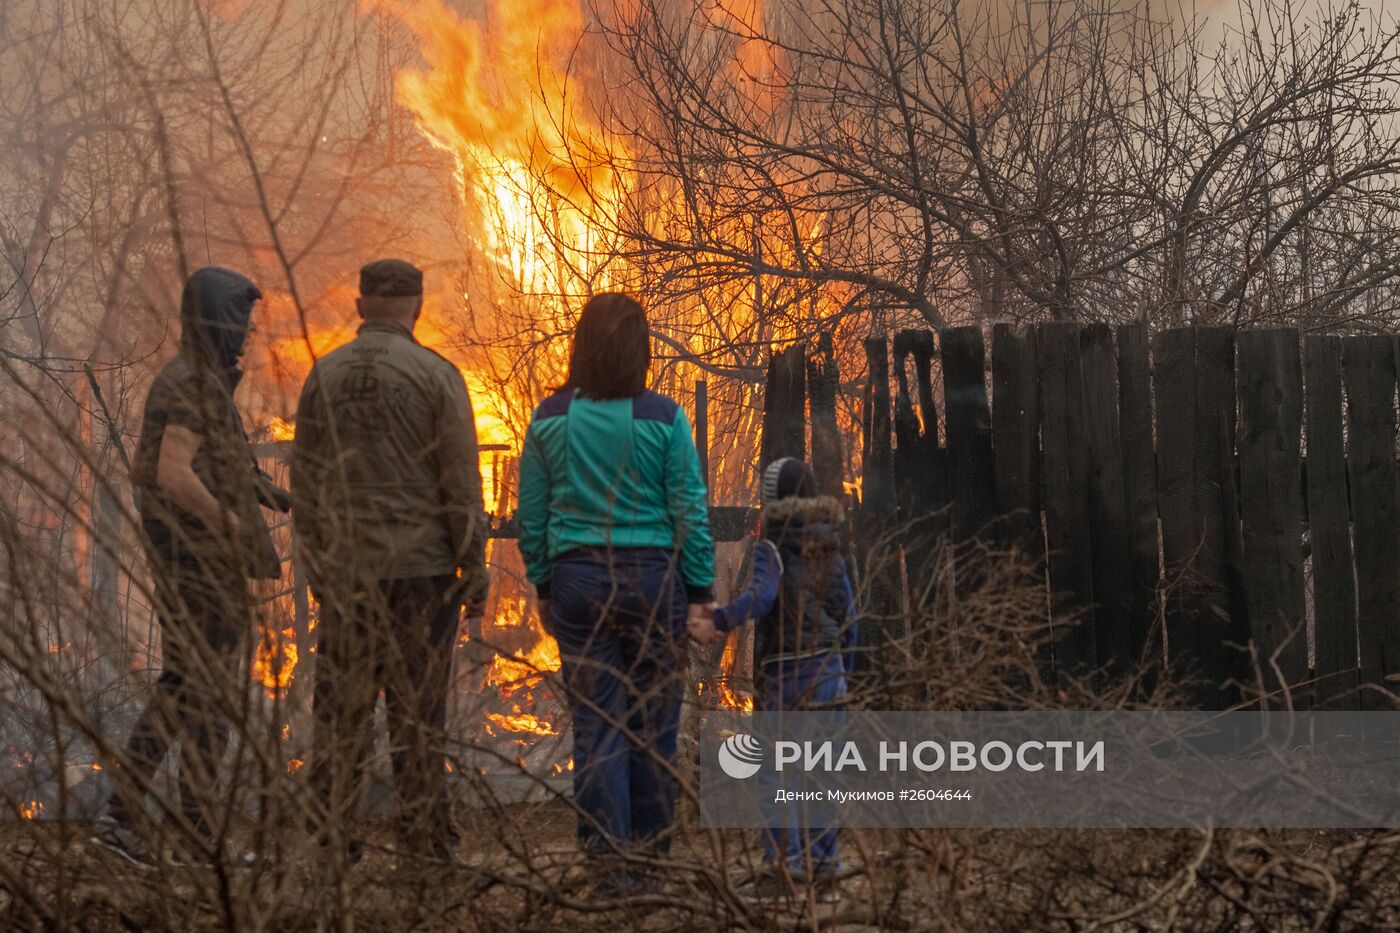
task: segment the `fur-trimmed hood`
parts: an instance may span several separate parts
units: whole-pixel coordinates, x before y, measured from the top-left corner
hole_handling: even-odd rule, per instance
[[[837,551],[841,546],[841,531],[845,512],[838,500],[831,496],[808,497],[791,497],[778,500],[765,506],[762,515],[763,537],[774,543],[785,556],[800,552]]]
[[[819,496],[817,497],[789,497],[772,502],[763,506],[762,515],[764,523],[787,524],[796,519],[802,522],[825,522],[839,525],[844,519],[844,510],[839,500],[831,496]]]

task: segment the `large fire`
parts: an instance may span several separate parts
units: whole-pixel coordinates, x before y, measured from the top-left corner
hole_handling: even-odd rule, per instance
[[[542,319],[560,320],[589,292],[626,285],[631,272],[620,262],[608,233],[632,186],[626,143],[605,130],[588,108],[574,57],[584,34],[585,17],[577,0],[490,0],[481,19],[464,18],[438,0],[367,0],[363,9],[405,26],[418,41],[424,67],[405,69],[396,76],[396,94],[425,138],[452,158],[467,239],[490,266],[508,301],[538,310]],[[555,734],[558,728],[528,709],[544,675],[560,667],[557,645],[526,612],[524,596],[512,591],[498,598],[496,617],[487,623],[485,640],[496,652],[484,682],[497,690],[508,709],[489,717],[490,727],[512,733]],[[451,335],[452,303],[463,297],[441,290],[428,296],[417,338],[457,362],[472,394],[480,442],[513,457],[533,402],[526,387],[495,377],[515,365],[515,359],[468,359]],[[735,38],[734,86],[744,88],[752,105],[769,111],[780,101],[782,58],[765,36],[763,0],[717,0],[705,8],[711,26]],[[297,362],[287,370],[289,382],[316,357],[353,336],[348,323],[296,332],[276,341],[274,355]],[[254,662],[254,675],[270,692],[286,688],[297,664],[296,646],[289,629],[266,632]],[[486,501],[498,515],[510,512],[509,469],[500,473],[483,460]],[[799,243],[764,243],[764,253],[782,261],[797,250],[821,251],[822,221],[803,225]],[[698,310],[689,342],[696,352],[718,339],[713,317]],[[718,304],[731,309],[727,326],[743,332],[754,309],[742,301]],[[280,418],[269,420],[265,436],[278,442],[292,439],[296,426]],[[738,708],[751,708],[751,699],[731,691],[721,678],[720,702]],[[544,346],[545,360],[563,366],[563,349],[558,340]],[[323,299],[348,308],[354,299],[347,286]],[[759,340],[791,338],[771,322]],[[747,395],[738,407],[751,413],[759,409]],[[735,663],[732,645],[725,653],[725,671]],[[752,456],[738,449],[734,461],[751,463]]]
[[[413,3],[384,3],[418,38],[428,70],[400,73],[397,85],[400,100],[414,112],[419,130],[454,159],[466,218],[483,236],[485,249],[509,284],[522,294],[560,299],[608,287],[607,252],[600,214],[619,205],[625,188],[613,165],[620,144],[607,136],[569,96],[578,87],[555,59],[576,43],[583,27],[582,12],[572,0],[495,0],[488,13],[489,30],[474,20],[463,19],[436,0]]]

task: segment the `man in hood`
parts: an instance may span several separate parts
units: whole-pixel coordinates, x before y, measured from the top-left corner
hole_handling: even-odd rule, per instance
[[[162,672],[127,744],[125,757],[111,771],[115,787],[108,815],[99,822],[95,841],[133,861],[151,859],[134,822],[171,743],[181,745],[180,794],[185,845],[177,846],[177,856],[205,862],[218,851],[212,827],[222,821],[225,802],[213,792],[227,737],[229,714],[242,694],[238,670],[252,619],[247,579],[279,577],[281,567],[259,504],[277,505],[278,497],[257,468],[232,396],[260,290],[247,278],[229,270],[213,267],[197,270],[186,282],[181,299],[181,340],[178,353],[156,376],[146,402],[133,477],[144,532],[161,635]]]

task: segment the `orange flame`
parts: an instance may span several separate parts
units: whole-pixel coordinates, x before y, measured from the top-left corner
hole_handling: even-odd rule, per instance
[[[291,683],[298,660],[298,653],[294,628],[288,627],[281,630],[265,630],[257,644],[252,664],[253,676],[271,696],[286,689]]]
[[[492,722],[511,732],[531,733],[537,735],[557,735],[555,728],[551,723],[542,720],[530,713],[517,713],[511,714],[489,713],[486,718]]]
[[[493,0],[486,24],[462,18],[436,0],[411,4],[382,0],[379,7],[396,15],[418,38],[428,70],[400,72],[397,85],[398,98],[414,112],[419,129],[433,144],[453,156],[468,218],[479,227],[486,253],[517,289],[532,295],[567,296],[607,286],[605,251],[597,218],[620,203],[625,185],[613,167],[618,145],[575,103],[574,86],[565,63],[583,28],[582,12],[573,0]]]
[[[731,686],[731,678],[735,675],[738,662],[737,643],[737,636],[731,636],[726,643],[720,666],[722,673],[718,683],[718,690],[720,705],[725,708],[742,712],[752,712],[754,708],[754,700],[751,694],[735,692]]]
[[[294,439],[295,433],[295,427],[291,424],[279,417],[274,417],[267,426],[267,433],[271,440],[278,441],[290,441]]]

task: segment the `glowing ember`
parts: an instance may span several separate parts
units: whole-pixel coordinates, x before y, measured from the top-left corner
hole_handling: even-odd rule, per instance
[[[44,810],[44,802],[36,800],[29,801],[20,803],[17,809],[18,815],[22,818],[28,820],[36,819]]]
[[[551,723],[541,720],[537,716],[527,713],[504,714],[496,713],[487,714],[488,720],[509,731],[520,733],[529,733],[537,735],[557,735],[556,730]]]

